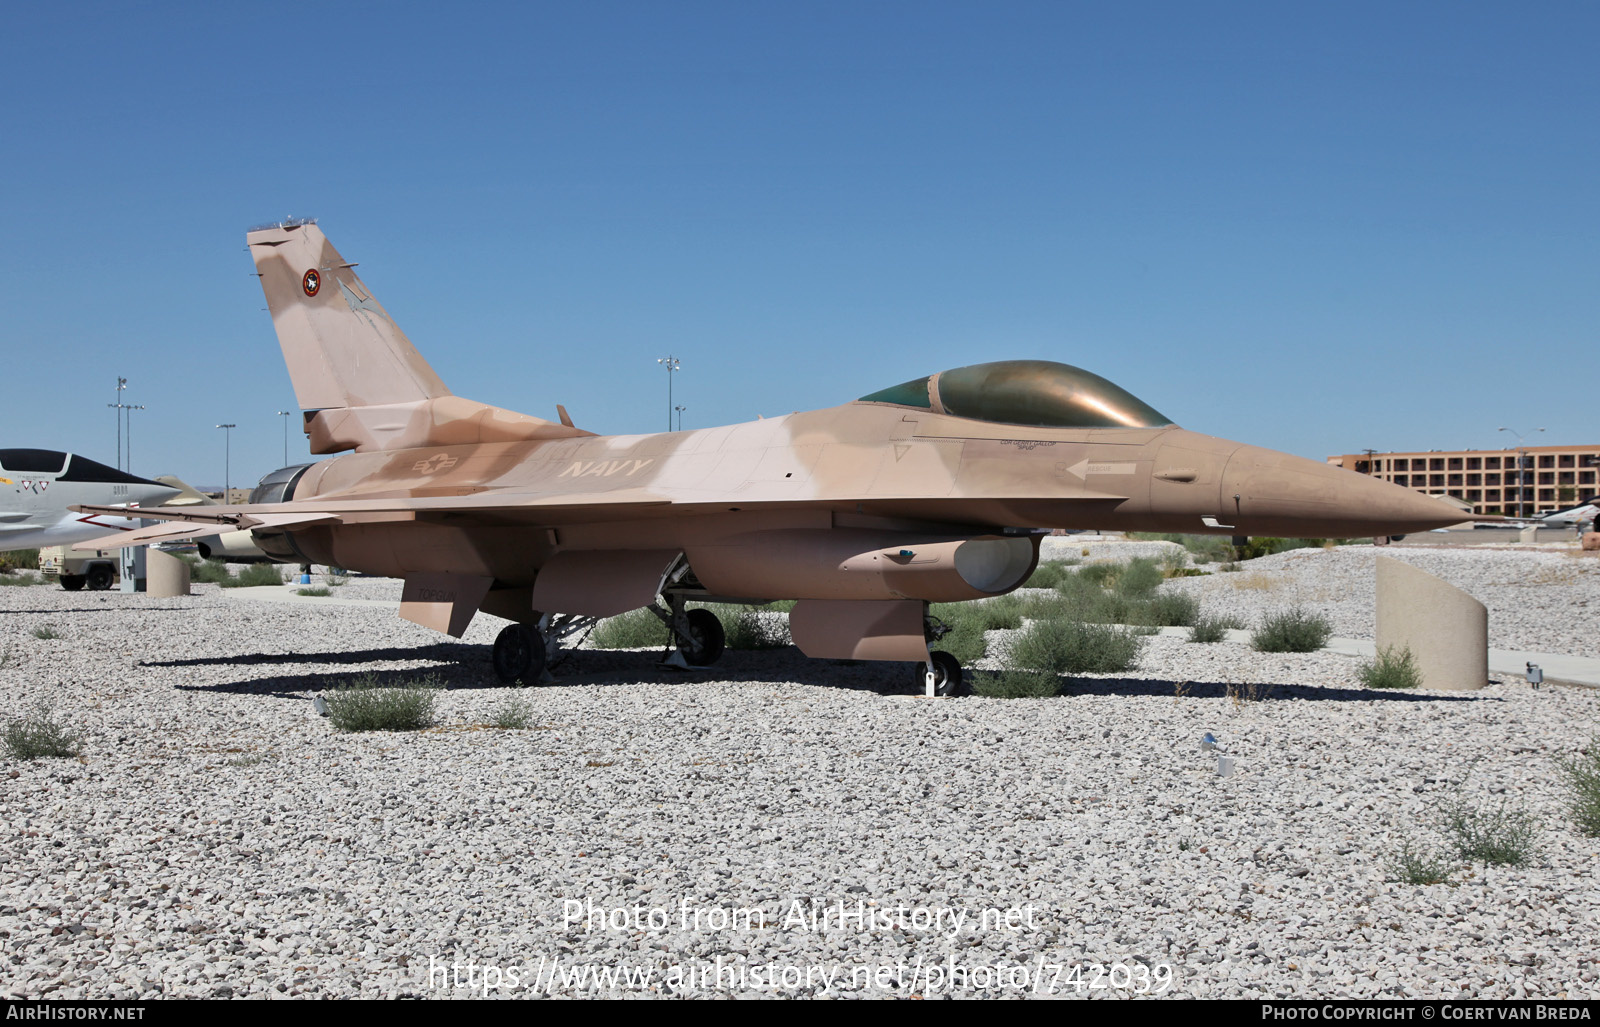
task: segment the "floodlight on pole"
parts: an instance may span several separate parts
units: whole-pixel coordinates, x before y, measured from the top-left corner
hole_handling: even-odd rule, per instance
[[[680,363],[678,359],[670,355],[663,358],[658,358],[658,364],[664,365],[668,373],[669,390],[668,417],[667,431],[672,432],[673,410],[672,387],[672,375],[680,369]]]
[[[1526,510],[1528,503],[1527,487],[1528,469],[1525,465],[1527,460],[1527,447],[1524,442],[1525,435],[1546,431],[1544,427],[1535,428],[1525,432],[1518,432],[1506,427],[1500,427],[1497,431],[1508,432],[1514,435],[1518,441],[1518,495],[1519,516],[1530,516]]]
[[[683,413],[686,409],[686,406],[682,405],[678,405],[674,408],[677,414],[677,430],[681,431],[683,426],[682,423],[682,417]]]
[[[124,415],[127,419],[126,444],[126,466],[124,469],[131,473],[132,471],[131,456],[131,413],[135,410],[142,410],[146,409],[145,405],[128,405],[124,407],[126,411]]]
[[[228,502],[231,489],[231,430],[236,424],[229,423],[225,424],[219,424],[214,427],[225,430],[225,486],[223,496],[224,503]]]

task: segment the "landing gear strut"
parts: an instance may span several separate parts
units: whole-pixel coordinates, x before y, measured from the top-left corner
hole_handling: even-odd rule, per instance
[[[966,694],[966,687],[961,666],[957,658],[948,652],[936,650],[929,653],[930,661],[917,667],[916,682],[919,691],[930,697],[948,697]]]
[[[520,680],[527,684],[541,684],[550,681],[549,669],[562,662],[561,643],[572,635],[590,630],[597,622],[597,618],[584,615],[542,614],[535,627],[519,623],[510,625],[501,631],[494,644],[492,658],[496,675],[502,683],[511,684]]]
[[[703,609],[686,610],[684,597],[670,594],[666,599],[670,609],[663,609],[659,603],[648,608],[667,625],[673,636],[676,651],[663,661],[668,665],[683,668],[710,666],[718,660],[725,650],[725,632],[720,620],[709,610]]]

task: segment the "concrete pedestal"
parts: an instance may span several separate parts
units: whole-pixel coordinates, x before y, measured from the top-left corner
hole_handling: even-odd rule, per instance
[[[148,594],[158,596],[190,596],[191,575],[189,565],[169,553],[151,549],[146,556],[146,590]]]
[[[1396,654],[1408,647],[1422,676],[1423,687],[1434,689],[1478,689],[1488,684],[1487,608],[1464,591],[1402,561],[1386,557],[1377,557],[1377,646],[1380,653],[1391,647]]]

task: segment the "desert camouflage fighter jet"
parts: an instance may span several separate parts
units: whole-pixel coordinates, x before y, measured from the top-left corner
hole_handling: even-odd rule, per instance
[[[479,610],[511,620],[494,644],[493,665],[501,680],[536,679],[564,637],[597,619],[648,606],[671,627],[682,662],[704,666],[720,655],[723,633],[715,616],[686,602],[797,600],[789,619],[794,643],[810,657],[914,661],[925,688],[948,693],[961,685],[955,658],[929,648],[936,632],[927,604],[998,596],[1019,587],[1035,568],[1043,529],[1085,527],[1247,535],[1350,537],[1406,533],[1458,522],[1460,513],[1412,491],[1318,462],[1186,431],[1103,377],[1063,364],[1030,360],[978,364],[913,379],[832,408],[703,430],[609,437],[576,428],[562,406],[554,423],[454,396],[313,222],[287,221],[251,230],[247,237],[315,454],[352,453],[267,476],[251,505],[190,508],[161,525],[91,545],[162,541],[248,528],[261,548],[282,558],[404,578],[400,616],[459,637]]]

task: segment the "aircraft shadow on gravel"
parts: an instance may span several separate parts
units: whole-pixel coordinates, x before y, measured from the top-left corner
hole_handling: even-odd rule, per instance
[[[578,650],[553,669],[557,680],[533,687],[542,690],[567,687],[678,684],[690,689],[703,682],[769,683],[776,688],[794,685],[891,695],[914,693],[914,664],[803,660],[794,649],[757,651],[729,651],[715,670],[684,671],[660,665],[656,654],[642,651]],[[336,672],[319,671],[289,672],[234,682],[176,686],[179,690],[231,694],[262,694],[304,699],[303,693],[333,690],[370,679],[380,686],[398,687],[429,678],[447,690],[502,691],[507,687],[486,681],[480,667],[485,658],[480,646],[443,643],[414,648],[397,648],[302,654],[257,654],[156,662],[146,660],[144,666],[165,667],[333,664],[342,666],[394,662],[436,661],[436,666]],[[1180,697],[1203,700],[1232,699],[1234,689],[1241,690],[1240,702],[1322,701],[1341,702],[1393,701],[1423,703],[1502,701],[1497,697],[1470,694],[1445,695],[1278,683],[1240,685],[1223,681],[1064,677],[1060,696]]]

